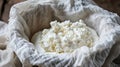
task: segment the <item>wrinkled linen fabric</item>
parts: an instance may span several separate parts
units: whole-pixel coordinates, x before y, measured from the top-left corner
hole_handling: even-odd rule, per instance
[[[15,54],[14,54],[13,50],[9,47],[8,38],[6,35],[7,35],[7,24],[4,22],[0,21],[0,67],[21,67],[21,64],[19,60]]]
[[[20,60],[23,66],[24,67],[31,67],[34,65],[36,65],[40,67],[101,67],[104,63],[113,45],[119,44],[120,40],[120,18],[117,14],[109,12],[99,7],[91,0],[46,0],[30,0],[14,5],[11,9],[10,14],[8,35],[10,42],[9,44]],[[35,48],[34,44],[31,43],[31,37],[37,32],[44,29],[44,28],[48,28],[50,27],[49,23],[54,20],[63,21],[67,20],[74,21],[78,21],[79,19],[83,19],[87,25],[95,30],[99,36],[99,40],[97,41],[93,47],[89,48],[85,46],[81,47],[82,48],[77,49],[72,53],[55,54],[53,53],[50,54],[42,53],[38,50]],[[106,61],[106,66],[110,66],[115,65],[112,61],[114,59],[120,54],[118,51],[116,54],[115,52],[115,57],[109,58],[111,58],[108,63]],[[112,65],[109,64],[113,63],[112,64]]]
[[[0,49],[5,49],[7,42],[6,43],[7,40],[6,33],[7,27],[6,29],[7,25],[5,22],[1,21],[0,22]]]

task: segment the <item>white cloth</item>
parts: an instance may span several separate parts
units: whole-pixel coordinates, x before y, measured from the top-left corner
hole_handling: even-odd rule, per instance
[[[67,66],[74,67],[97,67],[101,67],[106,59],[113,45],[120,42],[120,18],[117,14],[109,12],[99,7],[91,0],[47,0],[30,0],[20,3],[17,4],[12,7],[10,13],[8,36],[10,41],[10,44],[9,44],[16,54],[22,63],[23,65],[23,67],[30,67],[33,65],[37,65],[43,67],[69,67]],[[66,20],[76,21],[80,19],[82,19],[87,22],[86,23],[87,25],[96,30],[100,38],[96,43],[96,45],[91,48],[86,47],[82,47],[79,49],[70,54],[62,54],[58,55],[52,54],[46,54],[40,53],[36,50],[34,46],[30,41],[31,38],[34,33],[38,32],[38,31],[49,27],[49,22],[53,20],[63,21]],[[116,56],[120,54],[115,52]],[[117,57],[112,58],[113,59]]]
[[[7,27],[8,25],[4,22],[0,21],[0,67],[21,67],[21,64],[19,60],[16,55],[15,55],[13,51],[8,45],[9,45],[8,41],[8,37],[6,36],[7,32]]]

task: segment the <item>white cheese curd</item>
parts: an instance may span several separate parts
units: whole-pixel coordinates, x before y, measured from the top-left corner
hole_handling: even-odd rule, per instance
[[[83,21],[84,20],[80,20],[76,22],[65,21],[60,23],[61,22],[54,21],[50,23],[51,27],[50,29],[44,29],[44,30],[39,32],[39,34],[36,34],[38,35],[34,37],[34,42],[32,43],[36,44],[40,44],[38,45],[46,52],[55,52],[59,53],[72,52],[76,49],[81,47],[82,46],[86,46],[91,47],[95,44],[94,43],[98,38],[97,33],[92,29],[87,26],[86,25]]]

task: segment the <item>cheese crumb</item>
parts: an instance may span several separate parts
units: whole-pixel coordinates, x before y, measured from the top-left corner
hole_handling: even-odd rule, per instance
[[[83,21],[84,20],[80,20],[76,22],[65,21],[60,23],[61,22],[54,21],[50,23],[51,27],[50,29],[44,29],[43,31],[39,31],[42,33],[37,35],[40,35],[36,37],[39,39],[36,39],[39,45],[47,52],[54,52],[61,53],[68,52],[72,52],[76,49],[82,47],[80,46],[85,46],[92,47],[94,43],[97,39],[98,37],[96,32],[85,24]]]

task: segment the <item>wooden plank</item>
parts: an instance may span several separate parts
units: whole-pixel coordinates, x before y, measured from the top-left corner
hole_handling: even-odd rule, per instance
[[[3,0],[0,0],[0,20],[1,18],[2,14],[1,16],[2,8]]]
[[[8,22],[9,17],[9,13],[11,8],[13,5],[22,1],[26,1],[24,0],[7,0],[7,2],[4,6],[6,7],[4,7],[4,11],[2,16],[2,20],[6,22]]]

